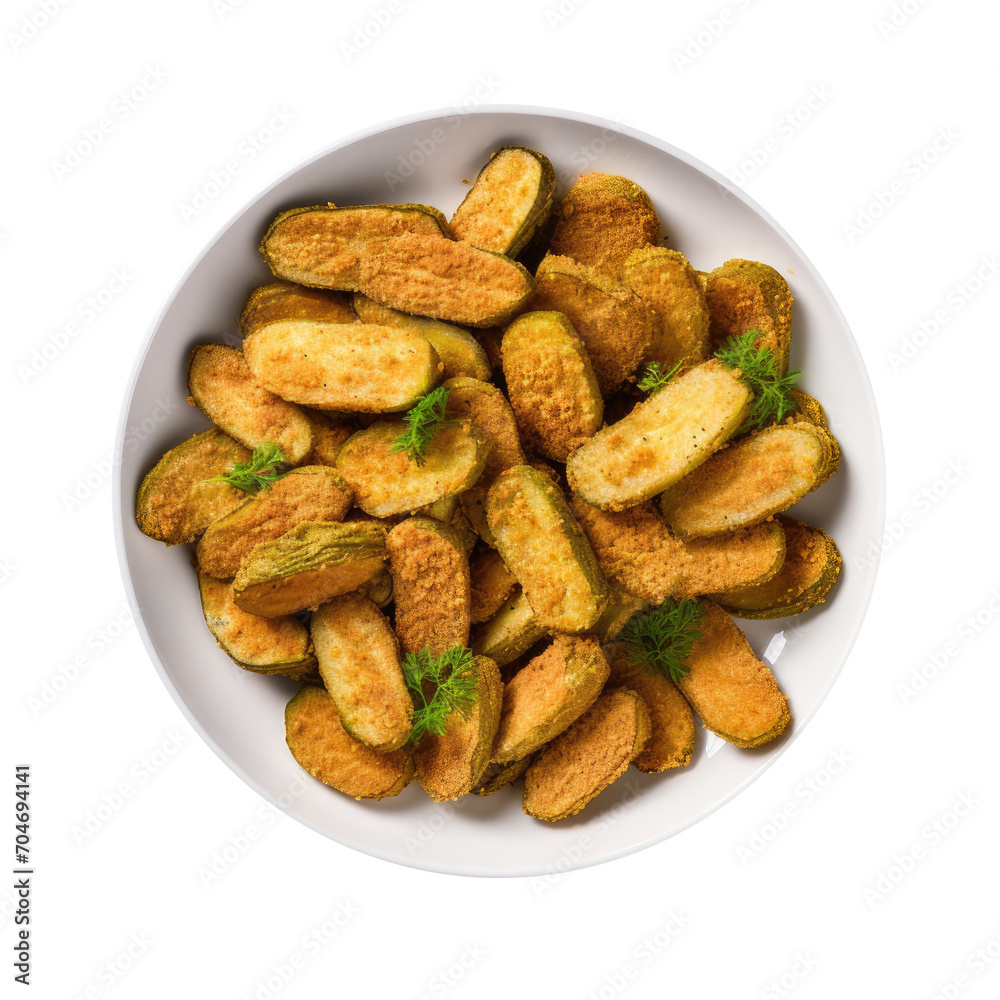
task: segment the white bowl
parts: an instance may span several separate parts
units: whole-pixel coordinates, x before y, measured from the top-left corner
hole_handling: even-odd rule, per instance
[[[873,559],[884,521],[884,472],[880,428],[867,374],[846,321],[814,268],[777,224],[727,180],[668,144],[625,127],[583,115],[539,109],[493,107],[469,113],[435,114],[383,125],[334,145],[272,185],[229,223],[184,276],[142,348],[126,394],[117,443],[115,498],[116,533],[125,583],[140,632],[160,676],[195,728],[223,760],[260,794],[300,821],[343,844],[387,860],[435,871],[476,875],[545,875],[612,859],[660,841],[701,819],[750,783],[792,741],[816,710],[840,671],[863,620],[876,575]],[[786,275],[794,295],[792,366],[805,372],[799,385],[822,401],[844,452],[840,472],[791,512],[830,531],[845,557],[843,575],[825,605],[795,619],[743,624],[758,655],[787,641],[773,668],[790,701],[794,725],[784,738],[755,751],[738,750],[701,729],[691,766],[654,777],[631,770],[574,819],[551,825],[523,815],[517,787],[488,797],[469,796],[453,804],[433,804],[414,781],[400,796],[380,802],[356,802],[302,773],[284,743],[283,709],[296,684],[243,672],[219,649],[204,624],[188,546],[167,547],[140,534],[134,519],[135,494],[142,477],[165,451],[208,424],[200,412],[186,405],[185,360],[191,345],[206,340],[238,343],[236,320],[249,290],[272,279],[256,248],[267,225],[282,208],[321,203],[420,202],[451,213],[492,150],[507,143],[537,148],[552,160],[562,187],[589,170],[623,174],[646,188],[660,214],[669,245],[685,253],[696,269],[708,270],[734,257],[762,260]]]

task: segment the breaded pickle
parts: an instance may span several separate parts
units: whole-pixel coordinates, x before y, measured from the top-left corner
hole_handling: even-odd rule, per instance
[[[839,575],[843,560],[833,540],[824,530],[779,514],[774,521],[782,527],[785,540],[785,558],[779,571],[764,583],[715,594],[711,598],[735,616],[750,619],[772,619],[801,613],[823,602]]]
[[[784,510],[821,485],[836,471],[839,450],[831,434],[810,422],[800,421],[770,426],[732,443],[664,492],[660,504],[665,521],[676,534],[683,536],[703,536],[717,534],[758,523]]]
[[[786,281],[775,269],[763,263],[736,258],[728,261],[708,274],[705,293],[710,319],[711,350],[721,347],[730,336],[738,336],[756,328],[760,333],[754,345],[769,347],[777,359],[782,374],[787,373],[790,349],[792,296]]]
[[[278,281],[253,289],[246,300],[239,319],[239,328],[245,338],[256,330],[278,320],[309,320],[338,324],[359,322],[352,308],[350,296],[341,292],[310,289],[288,282]]]
[[[679,375],[632,410],[625,418],[602,430],[568,457],[566,472],[571,491],[585,501],[604,510],[619,511],[636,505],[663,491],[702,464],[734,434],[749,413],[753,398],[751,391],[740,381],[739,374],[713,358]]]
[[[686,766],[690,763],[695,744],[696,730],[693,713],[685,698],[668,676],[657,670],[650,670],[643,662],[634,662],[624,644],[613,644],[603,648],[610,667],[608,688],[623,687],[633,690],[639,695],[650,713],[651,731],[649,741],[633,762],[638,770],[648,773],[658,773],[671,768]]]
[[[502,764],[495,762],[489,763],[473,792],[478,795],[490,795],[508,786],[520,778],[531,763],[532,757],[528,756],[518,761]]]
[[[251,452],[219,429],[214,427],[192,437],[169,450],[146,475],[139,486],[136,503],[136,520],[141,531],[148,536],[171,545],[192,542],[213,522],[242,503],[246,494],[224,482],[210,481],[231,471],[234,465],[251,459]]]
[[[246,613],[234,604],[230,582],[217,579],[200,570],[198,576],[204,618],[219,647],[244,669],[261,674],[278,674],[301,680],[316,674],[316,664],[308,629],[294,616],[267,618]]]
[[[385,531],[379,524],[306,521],[298,524],[277,538],[258,544],[242,562],[233,582],[234,601],[243,610],[268,617],[278,616],[316,607],[335,596],[347,593],[365,584],[381,569],[385,558]]]
[[[198,542],[197,553],[199,565],[206,572],[220,579],[234,578],[241,563],[257,544],[275,539],[301,521],[341,521],[351,507],[352,491],[333,468],[312,465],[293,470],[256,494],[249,497],[237,508],[211,524]]]
[[[591,626],[590,631],[602,643],[612,642],[621,632],[632,617],[636,614],[649,608],[649,601],[630,593],[609,580],[609,598],[607,606],[599,619]]]
[[[612,270],[621,266],[632,251],[645,247],[658,245],[661,233],[660,221],[647,193],[636,183],[623,176],[594,172],[582,175],[554,209],[555,224],[550,243],[551,253],[568,256],[584,264],[602,266]]]
[[[672,591],[672,596],[681,599],[762,584],[775,576],[785,560],[785,534],[781,522],[771,520],[723,534],[701,538],[689,538],[679,543],[684,555],[682,576]]]
[[[450,228],[455,238],[484,249],[514,257],[527,245],[538,226],[544,224],[552,208],[556,174],[548,158],[533,150],[518,146],[504,146],[494,152],[451,219]]]
[[[394,450],[394,445],[407,428],[401,421],[376,421],[367,428],[352,435],[343,446],[337,458],[336,469],[355,491],[356,505],[376,518],[410,512],[467,489],[479,478],[487,460],[489,441],[475,425],[440,424],[424,455],[423,464],[419,464],[404,452]]]
[[[443,367],[442,377],[448,379],[459,376],[466,376],[486,381],[491,377],[491,367],[485,351],[471,334],[462,328],[436,320],[410,315],[377,303],[360,293],[355,293],[352,300],[354,310],[363,322],[383,326],[394,326],[412,329],[424,336],[435,350]]]
[[[352,738],[343,726],[335,702],[322,687],[305,687],[289,701],[285,711],[286,742],[294,758],[307,773],[339,791],[358,799],[380,799],[398,794],[413,778],[413,764],[409,753],[405,748],[394,752],[378,753]]]
[[[412,653],[428,647],[436,656],[453,646],[466,647],[469,639],[471,604],[470,574],[468,560],[457,534],[447,525],[426,517],[412,517],[393,527],[385,539],[395,598],[395,629],[404,653]]]
[[[310,423],[312,431],[312,448],[302,461],[301,465],[313,465],[334,466],[337,454],[345,441],[357,429],[346,415],[332,415],[308,408],[300,408]]]
[[[575,815],[589,802],[621,776],[647,743],[651,730],[650,714],[640,696],[626,687],[603,692],[588,712],[540,751],[526,771],[523,804],[524,812],[538,819],[556,821]]]
[[[256,381],[285,400],[325,409],[374,413],[405,410],[435,385],[440,376],[438,356],[427,340],[415,330],[358,323],[329,323],[311,320],[278,320],[257,328],[244,339],[243,352]]]
[[[447,224],[440,212],[428,206],[410,204],[354,206],[336,206],[330,204],[291,209],[280,213],[271,224],[259,247],[265,261],[276,276],[306,286],[351,291],[358,289],[360,255],[371,240],[407,233],[417,233],[443,238],[447,233]]]
[[[567,317],[560,312],[531,312],[520,315],[507,329],[502,340],[502,363],[510,400],[520,432],[528,444],[547,457],[564,463],[569,453],[589,439],[601,427],[603,420],[603,401],[586,348]]]
[[[534,613],[523,592],[518,588],[514,594],[506,600],[499,610],[476,630],[472,646],[473,652],[487,656],[501,668],[514,661],[548,633],[537,621]]]
[[[789,393],[796,403],[800,414],[810,421],[826,430],[830,429],[825,411],[819,401],[812,396],[802,391],[793,389]]]
[[[595,637],[558,635],[545,650],[522,667],[504,687],[502,709],[492,759],[500,763],[509,763],[529,755],[563,731],[591,706],[600,693],[608,677],[610,668]]]
[[[486,503],[487,519],[499,553],[519,583],[539,625],[554,631],[574,632],[585,631],[599,618],[607,603],[607,586],[591,547],[558,488],[536,469],[522,465],[502,472],[490,488]]]
[[[584,343],[602,394],[606,398],[614,394],[639,367],[650,346],[652,334],[652,323],[649,312],[636,294],[614,277],[570,258],[549,253],[540,263],[536,273],[534,290],[525,308],[534,311],[557,311],[565,314]]]
[[[691,653],[685,661],[688,673],[678,681],[678,687],[706,728],[739,747],[750,748],[761,745],[779,736],[790,723],[789,704],[768,667],[755,656],[744,634],[725,611],[711,601],[701,600],[706,616],[701,628],[701,637],[694,642]]]
[[[488,327],[504,323],[511,318],[529,295],[532,287],[532,277],[524,267],[506,256],[479,249],[467,243],[432,236],[406,234],[394,238],[371,241],[360,255],[357,290],[379,303],[401,311],[444,321],[478,327]]]
[[[379,753],[386,753],[404,747],[412,727],[412,701],[402,673],[397,639],[387,620],[373,602],[358,594],[345,594],[332,599],[313,613],[310,627],[322,681],[338,709],[343,726],[351,736]]]
[[[663,247],[650,247],[632,253],[626,260],[623,273],[624,281],[642,300],[652,316],[652,333],[651,342],[644,359],[646,363],[656,362],[664,372],[670,370],[678,361],[690,365],[704,360],[708,353],[709,333],[709,316],[704,294],[690,263],[680,252]]]
[[[603,511],[576,496],[569,500],[570,509],[586,535],[607,579],[632,594],[658,606],[672,593],[682,577],[684,566],[683,545],[672,536],[660,516],[651,503],[642,503],[621,512]]]
[[[487,621],[499,610],[517,585],[517,581],[507,568],[499,554],[494,549],[485,549],[470,562],[471,600],[471,620],[473,624]]]
[[[500,717],[503,686],[497,666],[488,657],[476,656],[470,669],[475,672],[477,697],[466,718],[457,710],[447,717],[445,732],[440,735],[427,733],[413,751],[416,778],[426,793],[435,801],[448,801],[457,799],[473,790],[479,782],[487,768]]]

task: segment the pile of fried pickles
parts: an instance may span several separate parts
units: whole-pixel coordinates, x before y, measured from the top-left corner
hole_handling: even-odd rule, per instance
[[[137,495],[137,524],[145,534],[169,545],[192,544],[206,623],[220,646],[241,668],[301,681],[285,712],[287,746],[305,771],[348,796],[377,799],[398,794],[414,777],[436,802],[495,791],[523,778],[523,811],[544,821],[571,817],[632,766],[650,774],[690,763],[696,722],[739,747],[754,748],[781,735],[791,723],[787,699],[734,620],[793,616],[821,603],[838,577],[842,558],[826,532],[782,513],[836,472],[840,452],[818,401],[795,390],[796,412],[761,428],[745,429],[755,392],[715,351],[747,332],[788,373],[792,297],[785,279],[766,263],[737,259],[702,273],[666,241],[647,192],[624,176],[585,173],[558,199],[550,160],[532,149],[507,145],[493,152],[450,220],[426,204],[314,205],[282,212],[269,226],[259,249],[277,280],[252,291],[241,314],[242,347],[199,343],[188,356],[189,399],[213,425],[170,450],[144,478]],[[406,656],[455,651],[475,699],[448,714],[442,730],[412,739],[416,699],[402,672]],[[700,605],[700,629],[675,680],[619,639],[629,620],[678,600]],[[277,446],[285,473],[254,493],[224,477],[263,446]],[[443,385],[445,416],[431,429],[422,452],[402,449],[407,414]],[[675,374],[648,394],[638,387],[644,370]]]

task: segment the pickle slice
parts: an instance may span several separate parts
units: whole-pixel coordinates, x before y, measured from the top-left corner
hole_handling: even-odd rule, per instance
[[[620,511],[655,496],[702,464],[734,434],[750,411],[753,395],[734,372],[713,359],[682,373],[633,409],[625,418],[602,430],[568,457],[566,472],[571,491],[590,504],[605,510]]]
[[[427,733],[413,751],[416,778],[426,793],[435,801],[453,801],[472,791],[480,781],[487,768],[500,717],[503,686],[497,665],[486,657],[476,656],[470,668],[476,676],[476,699],[466,717],[455,709],[445,721],[445,732],[441,735]]]
[[[842,558],[832,538],[823,530],[780,514],[774,521],[782,527],[785,540],[785,557],[781,568],[766,582],[716,594],[711,598],[732,614],[745,619],[770,619],[798,614],[822,603],[839,576]]]
[[[681,599],[760,585],[773,578],[779,571],[786,557],[785,531],[777,519],[718,535],[701,538],[689,538],[679,543],[683,551],[683,573],[672,591],[671,596]]]
[[[492,549],[486,549],[473,560],[470,565],[471,597],[471,622],[478,623],[486,621],[498,612],[517,585],[517,581],[510,572],[497,552]]]
[[[609,643],[616,639],[629,621],[634,615],[649,608],[649,601],[630,593],[616,584],[609,581],[609,598],[607,606],[599,619],[591,627],[590,631],[602,643]]]
[[[333,415],[316,410],[302,407],[301,409],[311,425],[313,447],[300,464],[304,466],[324,465],[332,467],[343,444],[357,429],[347,416]]]
[[[145,476],[137,490],[136,517],[138,526],[145,535],[170,545],[193,542],[211,523],[241,504],[247,495],[226,483],[212,480],[231,471],[234,465],[251,459],[251,452],[220,430],[214,427],[192,437],[169,450]]]
[[[497,612],[476,631],[472,647],[473,652],[487,656],[501,668],[514,661],[548,633],[537,621],[534,613],[522,591],[518,588],[515,594],[507,600]]]
[[[494,152],[451,219],[450,228],[455,238],[483,249],[516,257],[529,242],[537,227],[544,224],[552,208],[556,174],[548,158],[533,150],[519,146],[504,146]]]
[[[556,631],[576,632],[588,630],[604,611],[608,597],[607,586],[589,543],[570,511],[560,491],[544,474],[529,466],[516,466],[500,474],[490,488],[486,502],[487,519],[501,557],[520,584],[540,626]]]
[[[608,678],[610,669],[596,638],[560,635],[540,654],[524,665],[504,687],[503,705],[492,758],[499,763],[509,763],[529,755],[566,729],[594,703]]]
[[[560,312],[530,312],[520,316],[507,328],[502,341],[503,370],[510,400],[520,430],[528,444],[549,458],[564,462],[569,453],[594,435],[603,423],[603,401],[586,348],[567,317]]]
[[[198,576],[204,618],[219,647],[243,669],[262,674],[278,674],[301,680],[318,676],[308,629],[294,616],[267,618],[246,613],[235,605],[230,582],[217,579],[199,569]]]
[[[357,323],[327,323],[320,320],[277,320],[257,328],[245,338],[243,348],[246,361],[258,382],[284,400],[328,409],[374,413],[406,409],[435,385],[440,376],[438,356],[426,339],[414,330]]]
[[[379,753],[387,753],[405,746],[412,727],[412,700],[405,683],[400,663],[398,642],[389,623],[373,602],[358,594],[346,594],[332,599],[313,613],[310,626],[321,677],[340,714],[341,723],[351,736]]]
[[[531,763],[532,757],[528,756],[520,760],[504,764],[490,762],[484,772],[479,783],[473,790],[476,795],[490,795],[508,786],[520,778]]]
[[[333,468],[319,466],[296,468],[246,500],[237,508],[211,524],[198,542],[197,555],[199,564],[204,571],[220,579],[230,579],[236,576],[240,565],[256,545],[277,538],[302,521],[341,521],[351,507],[352,491]]]
[[[401,749],[394,752],[378,753],[352,738],[343,726],[335,702],[322,687],[305,687],[289,701],[285,711],[286,742],[294,758],[305,771],[322,782],[356,799],[377,799],[397,795],[413,777],[412,760],[407,750]]]
[[[767,427],[730,445],[664,492],[660,504],[665,521],[676,534],[683,536],[702,536],[718,534],[760,522],[786,509],[827,481],[836,470],[839,450],[828,432],[810,422],[798,421]]]
[[[242,610],[267,617],[279,616],[317,607],[337,595],[348,593],[370,580],[382,567],[385,557],[385,530],[379,524],[306,521],[298,524],[277,538],[257,545],[242,563],[233,582],[234,601]]]
[[[418,233],[442,238],[447,235],[447,224],[443,214],[428,206],[411,204],[389,205],[339,206],[329,204],[291,209],[280,213],[270,226],[260,245],[260,251],[275,276],[307,286],[352,291],[358,289],[360,255],[371,240],[406,233]]]
[[[788,700],[780,690],[772,673],[754,654],[744,634],[723,609],[709,600],[701,600],[706,616],[698,639],[685,663],[688,673],[678,681],[678,687],[706,728],[739,747],[748,748],[759,746],[779,736],[790,723]]]
[[[534,759],[526,771],[523,804],[524,812],[538,819],[556,821],[575,815],[589,802],[621,776],[647,743],[651,730],[650,714],[640,696],[628,688],[618,688],[602,694],[587,713],[545,747]]]
[[[279,281],[255,288],[248,297],[240,315],[239,326],[244,338],[256,330],[278,320],[310,320],[337,324],[354,323],[359,321],[352,308],[350,298],[346,293],[308,289],[292,283]]]

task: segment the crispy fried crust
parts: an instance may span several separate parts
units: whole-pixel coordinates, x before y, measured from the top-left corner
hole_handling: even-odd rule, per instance
[[[358,594],[345,594],[326,603],[313,614],[310,628],[322,679],[337,707],[345,729],[356,739],[381,754],[402,748],[408,739],[412,725],[412,701],[404,680],[400,664],[398,642],[388,621],[371,601]]]
[[[785,534],[781,523],[773,520],[720,535],[703,538],[690,538],[679,542],[684,554],[682,577],[673,588],[672,596],[681,599],[762,584],[778,572],[785,558]]]
[[[311,424],[313,445],[311,450],[302,461],[301,466],[312,465],[334,466],[337,455],[344,442],[357,430],[346,415],[331,415],[315,410],[303,407],[301,410]]]
[[[490,795],[508,786],[519,779],[531,763],[532,757],[528,756],[520,760],[505,764],[490,762],[484,772],[478,784],[473,790],[476,795]]]
[[[783,565],[777,573],[764,583],[713,595],[712,599],[736,616],[749,619],[769,619],[801,613],[823,602],[840,574],[842,558],[832,538],[823,530],[785,516],[778,516],[774,521],[783,527],[786,551]]]
[[[525,813],[546,821],[556,821],[575,815],[589,802],[621,776],[647,743],[651,732],[650,713],[637,693],[626,688],[618,688],[602,694],[587,713],[540,752],[526,771],[523,807]]]
[[[455,532],[447,525],[426,517],[412,517],[398,524],[387,534],[386,545],[395,598],[395,629],[404,653],[413,653],[428,647],[436,655],[453,646],[468,646],[471,605],[470,575],[468,559]]]
[[[476,629],[472,647],[475,653],[488,656],[501,667],[505,667],[524,653],[538,641],[546,636],[547,632],[538,622],[532,609],[520,588],[516,588],[514,592],[493,616]]]
[[[473,378],[455,377],[442,384],[448,391],[447,414],[467,419],[481,431],[490,443],[490,449],[479,485],[488,485],[500,473],[513,466],[525,463],[525,457],[521,445],[515,416],[503,393],[495,386]]]
[[[326,691],[319,687],[305,687],[288,702],[285,712],[286,741],[294,758],[307,773],[339,791],[358,799],[379,799],[398,794],[413,777],[413,764],[408,752],[403,749],[393,752],[377,753],[351,737],[341,723],[336,704]]]
[[[783,733],[790,722],[788,702],[768,667],[756,658],[744,634],[724,610],[712,602],[702,600],[706,620],[685,664],[690,672],[678,682],[678,687],[706,728],[739,747],[752,748],[768,742]]]
[[[244,338],[260,328],[278,320],[312,320],[329,323],[340,324],[357,322],[349,296],[340,292],[309,289],[287,282],[275,282],[255,288],[249,295],[239,317],[239,326]]]
[[[474,624],[486,621],[499,610],[517,585],[517,581],[507,568],[499,554],[494,549],[485,549],[470,562],[471,596],[471,620]]]
[[[144,478],[137,492],[136,517],[138,526],[145,535],[170,545],[192,542],[212,523],[241,504],[247,495],[224,482],[212,482],[213,478],[230,472],[235,464],[248,461],[252,453],[219,429],[213,427],[190,438],[167,452]]]
[[[732,443],[664,492],[660,504],[665,521],[677,535],[694,537],[719,534],[760,522],[784,510],[823,484],[837,469],[839,453],[835,440],[828,432],[808,421],[790,421],[783,424],[770,426]]]
[[[690,763],[695,744],[695,722],[691,708],[684,697],[669,677],[642,664],[632,662],[625,647],[618,643],[603,648],[611,669],[607,688],[623,687],[633,690],[639,695],[650,713],[651,731],[649,740],[642,751],[633,762],[638,770],[648,773],[657,773],[671,768],[686,766]]]
[[[436,801],[454,800],[472,791],[479,782],[487,768],[500,716],[503,686],[497,665],[486,657],[480,656],[475,658],[472,668],[476,673],[477,699],[465,719],[456,710],[447,721],[443,735],[426,734],[413,752],[417,780],[430,797]]]
[[[586,348],[567,317],[560,312],[533,312],[520,315],[507,329],[502,340],[502,363],[511,404],[517,419],[518,428],[530,446],[549,458],[564,462],[569,453],[590,438],[601,426],[603,419],[603,401]]]
[[[500,763],[508,763],[529,755],[564,730],[591,706],[600,693],[609,674],[609,668],[596,638],[560,635],[539,655],[530,660],[504,687],[503,706],[492,759]]]
[[[613,582],[609,582],[609,598],[607,606],[601,616],[590,629],[591,634],[595,635],[601,643],[609,643],[616,639],[634,615],[649,608],[649,601],[630,593]]]
[[[275,539],[302,521],[341,521],[351,507],[352,493],[345,481],[331,468],[318,466],[295,469],[248,499],[237,508],[211,524],[197,544],[198,563],[204,571],[220,579],[230,579],[236,576],[242,562],[257,544]]]

